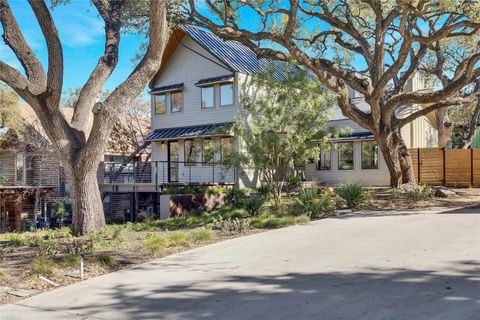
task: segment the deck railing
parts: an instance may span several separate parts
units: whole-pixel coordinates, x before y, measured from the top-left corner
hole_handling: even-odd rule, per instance
[[[214,163],[175,161],[148,161],[146,162],[130,162],[126,163],[118,162],[104,162],[99,166],[98,179],[100,184],[138,184],[142,183],[159,185],[178,184],[235,184],[237,171],[234,166],[230,166],[220,163]]]

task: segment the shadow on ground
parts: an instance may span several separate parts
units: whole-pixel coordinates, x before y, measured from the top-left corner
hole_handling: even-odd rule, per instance
[[[148,291],[136,292],[135,286],[121,285],[106,290],[109,302],[98,301],[96,304],[76,309],[66,306],[64,310],[102,318],[102,309],[114,309],[129,319],[312,319],[353,319],[357,320],[396,319],[413,319],[417,320],[430,319],[475,319],[475,315],[480,314],[480,284],[478,262],[472,261],[463,261],[450,264],[446,270],[453,270],[447,274],[442,274],[437,271],[401,269],[375,269],[363,270],[356,273],[331,272],[309,274],[293,273],[270,276],[242,276],[220,277],[213,282],[190,282],[184,285],[180,281],[177,285],[165,286],[158,280],[152,279],[151,287]],[[161,267],[172,271],[179,267],[175,262],[171,265],[163,263]],[[205,263],[200,266],[192,265],[188,267],[193,273],[205,268]],[[146,272],[155,266],[144,266]]]

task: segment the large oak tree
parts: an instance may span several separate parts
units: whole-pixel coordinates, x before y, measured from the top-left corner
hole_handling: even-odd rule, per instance
[[[286,1],[264,0],[204,0],[204,6],[198,6],[198,1],[186,0],[181,7],[179,21],[207,28],[224,39],[241,41],[255,52],[259,57],[283,60],[295,59],[298,63],[313,71],[328,88],[337,94],[337,103],[343,114],[374,134],[390,171],[391,185],[396,186],[403,182],[415,182],[409,151],[401,135],[402,126],[439,108],[474,102],[479,96],[478,90],[464,90],[480,77],[480,52],[476,50],[465,56],[452,71],[442,70],[449,80],[444,86],[413,92],[404,91],[407,81],[417,73],[423,61],[436,44],[444,40],[478,35],[480,28],[480,9],[476,0],[417,0],[413,1],[393,0],[292,0]],[[369,112],[361,111],[349,97],[348,86],[362,94],[370,107]],[[416,106],[406,117],[399,116],[403,106]]]
[[[64,76],[62,44],[49,8],[43,0],[28,0],[46,41],[48,53],[48,65],[45,70],[25,39],[7,1],[0,0],[0,21],[2,25],[4,41],[13,51],[24,69],[23,73],[0,60],[0,80],[8,85],[33,108],[59,159],[65,170],[66,177],[71,189],[73,212],[73,224],[77,234],[86,234],[105,226],[105,219],[96,174],[98,166],[103,157],[107,142],[118,115],[124,106],[128,106],[141,92],[160,67],[162,54],[168,35],[167,12],[167,0],[130,2],[123,0],[91,0],[104,22],[105,36],[104,52],[84,85],[80,91],[71,122],[65,119],[60,109],[60,101]],[[122,28],[130,28],[129,19],[134,25],[145,26],[148,34],[148,42],[145,53],[129,76],[104,99],[96,101],[103,86],[117,65]],[[135,7],[140,2],[144,5],[140,17],[135,19]],[[88,131],[88,120],[93,111],[94,117],[92,130]],[[51,1],[55,4],[63,1]]]

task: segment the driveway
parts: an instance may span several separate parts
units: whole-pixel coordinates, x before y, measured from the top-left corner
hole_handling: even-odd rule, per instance
[[[450,320],[477,319],[480,312],[480,212],[479,208],[435,214],[395,215],[388,213],[373,216],[334,218],[231,240],[171,256],[127,270],[109,274],[50,292],[0,308],[0,319],[259,319],[329,319],[356,320],[415,319]]]

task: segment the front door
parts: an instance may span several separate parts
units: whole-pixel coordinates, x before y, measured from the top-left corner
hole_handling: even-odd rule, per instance
[[[168,144],[168,176],[169,182],[178,182],[179,158],[178,145],[178,141],[169,141]]]

